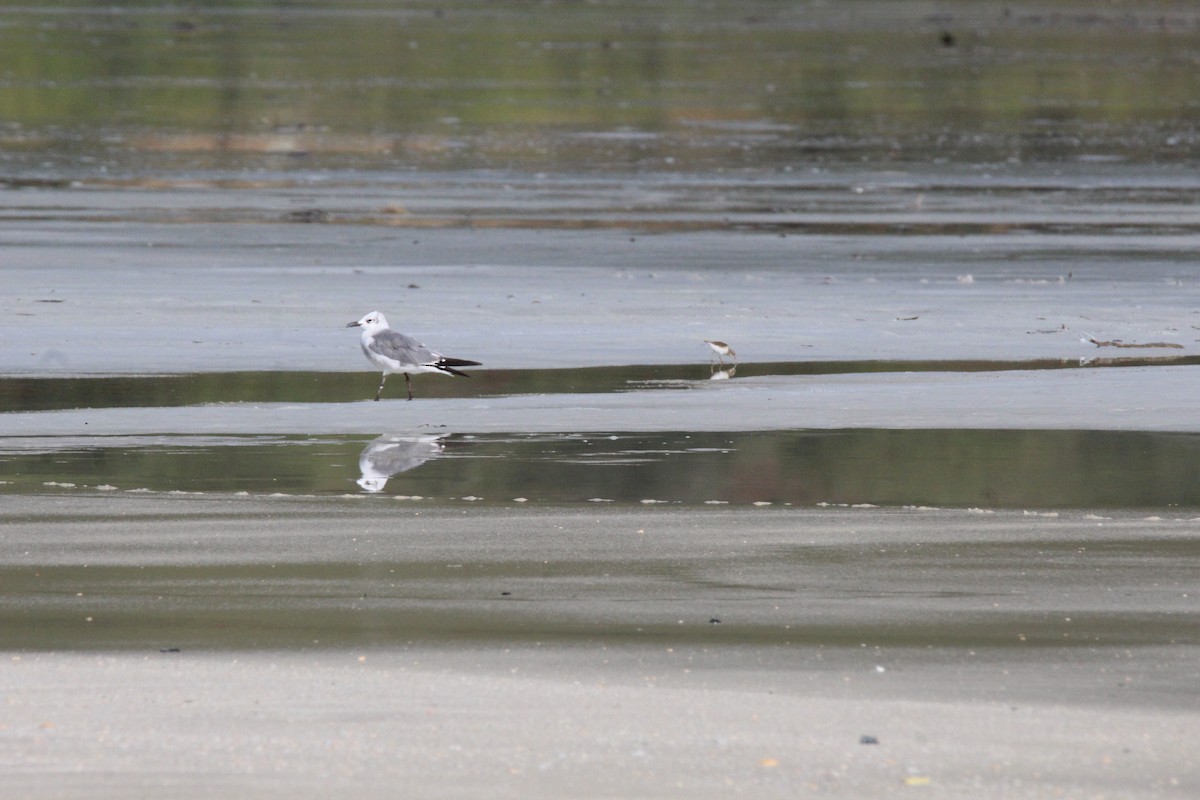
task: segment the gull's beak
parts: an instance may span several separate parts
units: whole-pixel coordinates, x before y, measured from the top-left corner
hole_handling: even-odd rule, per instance
[[[356,327],[360,326],[361,323],[357,321],[346,324],[346,327]]]

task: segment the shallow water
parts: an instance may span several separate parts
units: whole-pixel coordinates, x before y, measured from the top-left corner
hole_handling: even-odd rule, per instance
[[[1037,509],[1200,508],[1200,435],[1089,431],[895,430],[774,431],[755,433],[468,434],[434,427],[418,433],[362,437],[304,436],[196,436],[36,437],[0,440],[0,493],[57,495],[83,493],[371,495],[427,504],[597,503],[710,506],[854,504]]]
[[[1075,359],[885,361],[881,360],[676,364],[522,370],[474,370],[469,380],[420,379],[414,386],[414,395],[424,398],[492,396],[528,394],[580,394],[697,388],[705,382],[768,376],[825,375],[903,372],[908,373],[985,372],[1091,368],[1200,365],[1200,355],[1151,355],[1120,357],[1083,357]],[[213,403],[343,403],[372,398],[379,382],[374,372],[271,372],[208,372],[195,374],[94,377],[0,377],[0,408],[12,412],[86,408],[165,407]],[[384,398],[404,398],[403,377],[393,376],[385,386]]]
[[[364,0],[333,5],[97,6],[63,2],[5,8],[0,17],[0,45],[11,57],[0,87],[8,162],[49,175],[252,168],[468,168],[529,170],[663,168],[682,171],[832,161],[938,159],[985,161],[1060,159],[1186,161],[1196,153],[1193,59],[1200,37],[1196,11],[1168,1],[1099,9],[1091,4],[1012,9],[989,3],[860,2],[704,4],[680,2],[488,3],[472,0],[390,6]]]

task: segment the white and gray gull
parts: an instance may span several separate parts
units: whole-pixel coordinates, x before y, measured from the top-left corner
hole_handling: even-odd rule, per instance
[[[384,315],[374,310],[355,322],[349,323],[346,327],[362,327],[360,342],[363,351],[368,360],[383,372],[375,400],[380,400],[387,374],[404,373],[409,400],[413,399],[410,374],[432,372],[465,377],[470,376],[454,368],[466,366],[480,366],[481,362],[447,357],[428,348],[412,337],[390,329]]]

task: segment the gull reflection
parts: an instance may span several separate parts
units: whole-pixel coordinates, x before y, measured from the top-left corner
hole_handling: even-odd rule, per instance
[[[370,442],[360,455],[359,464],[361,476],[356,482],[365,492],[376,493],[384,489],[389,478],[417,467],[442,453],[444,446],[439,440],[449,434],[416,436],[408,435],[383,435]]]

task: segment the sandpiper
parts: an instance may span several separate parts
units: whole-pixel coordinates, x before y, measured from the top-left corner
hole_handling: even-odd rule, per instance
[[[716,355],[719,362],[723,365],[722,356],[729,356],[736,364],[737,354],[731,346],[724,342],[716,340],[704,340],[705,342]]]

